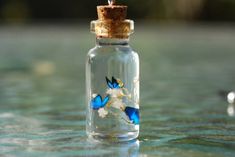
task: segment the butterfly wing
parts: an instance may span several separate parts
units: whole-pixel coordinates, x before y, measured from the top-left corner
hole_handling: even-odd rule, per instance
[[[106,76],[106,81],[109,88],[113,89],[114,88],[112,83]]]
[[[113,77],[112,78],[112,82],[113,88],[120,88],[118,83],[116,79]]]
[[[126,115],[127,115],[130,120],[131,121],[136,125],[140,124],[139,123],[139,109],[138,109],[131,107],[126,107],[125,110]]]
[[[106,96],[103,101],[102,103],[102,107],[105,107],[109,100],[109,96]]]
[[[97,110],[102,107],[103,103],[102,105],[102,97],[99,95],[97,95],[93,100],[92,98],[91,105],[94,110]]]

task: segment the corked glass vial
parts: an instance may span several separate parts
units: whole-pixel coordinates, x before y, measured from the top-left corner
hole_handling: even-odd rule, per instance
[[[97,6],[98,20],[91,22],[91,32],[96,34],[96,46],[90,50],[87,56],[86,69],[86,80],[87,102],[86,133],[89,137],[96,140],[121,141],[129,141],[137,138],[139,134],[139,126],[140,122],[139,111],[139,57],[137,53],[133,51],[129,44],[129,36],[134,30],[134,22],[130,20],[126,20],[127,6],[117,5],[112,4],[112,5]]]

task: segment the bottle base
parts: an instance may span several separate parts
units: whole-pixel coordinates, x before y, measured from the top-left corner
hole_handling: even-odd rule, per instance
[[[108,134],[96,133],[92,132],[94,133],[86,133],[88,134],[88,138],[94,140],[98,142],[126,142],[130,141],[135,140],[138,138],[139,134],[139,132],[130,132],[123,134]]]

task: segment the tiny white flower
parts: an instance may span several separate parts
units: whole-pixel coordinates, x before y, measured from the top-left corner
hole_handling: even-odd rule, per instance
[[[108,89],[106,93],[110,95],[111,97],[115,98],[120,96],[124,94],[123,93],[122,89]]]
[[[113,98],[112,100],[113,104],[112,102],[112,107],[117,108],[115,109],[120,109],[124,108],[124,106],[122,100],[123,99]]]
[[[94,98],[99,94],[92,94],[92,98]]]
[[[99,115],[101,118],[105,118],[107,116],[108,112],[108,110],[107,112],[104,108],[100,108],[98,111]]]

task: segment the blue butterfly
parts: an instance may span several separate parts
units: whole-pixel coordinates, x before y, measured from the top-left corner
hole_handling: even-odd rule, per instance
[[[106,96],[103,101],[102,98],[100,95],[97,95],[93,100],[92,98],[91,105],[94,110],[97,110],[101,108],[106,107],[104,106],[108,103],[109,99],[109,96]]]
[[[140,124],[139,123],[139,109],[138,109],[131,107],[126,107],[124,111],[130,120],[130,122],[131,120],[133,124],[134,123],[136,125]]]
[[[112,81],[110,81],[106,76],[106,81],[108,86],[110,87],[108,88],[114,89],[118,89],[123,87],[124,85],[122,81],[118,79],[116,79],[113,77],[112,76]]]

